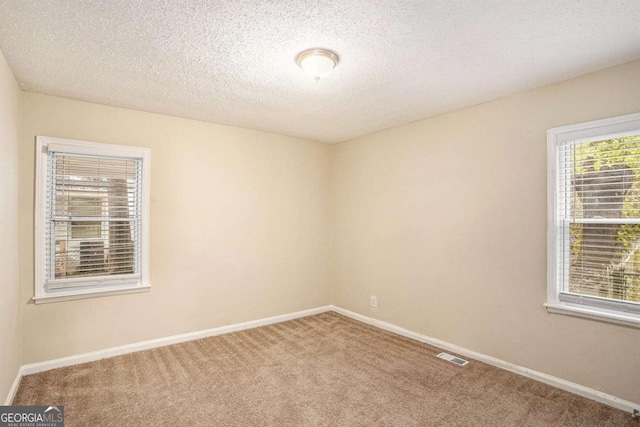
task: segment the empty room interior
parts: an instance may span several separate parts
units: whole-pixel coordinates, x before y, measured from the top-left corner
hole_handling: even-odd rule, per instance
[[[0,394],[0,427],[39,415],[59,426],[336,426],[556,426],[640,426],[640,6],[636,0],[442,1],[155,1],[7,0],[0,2]]]

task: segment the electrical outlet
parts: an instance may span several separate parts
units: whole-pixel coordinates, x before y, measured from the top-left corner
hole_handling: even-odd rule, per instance
[[[373,308],[377,308],[378,306],[378,300],[376,296],[371,296],[370,303],[371,307]]]

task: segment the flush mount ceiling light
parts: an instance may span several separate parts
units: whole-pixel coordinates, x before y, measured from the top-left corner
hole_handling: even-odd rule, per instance
[[[295,61],[301,68],[317,82],[322,78],[329,74],[339,61],[338,55],[332,51],[321,48],[312,48],[301,52],[296,56]]]

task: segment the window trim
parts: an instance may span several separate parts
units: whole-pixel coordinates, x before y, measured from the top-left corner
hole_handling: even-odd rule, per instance
[[[637,134],[640,129],[640,113],[621,116],[554,128],[547,131],[547,153],[548,157],[547,176],[548,211],[547,230],[547,302],[543,304],[549,313],[568,315],[640,328],[640,313],[624,308],[630,304],[624,302],[616,303],[605,299],[569,294],[561,289],[562,283],[559,276],[560,232],[557,199],[559,182],[558,178],[559,166],[558,146],[570,142],[584,142],[626,136],[633,134]]]
[[[149,271],[150,247],[149,239],[150,229],[149,215],[150,205],[150,166],[151,150],[147,148],[136,147],[50,137],[46,136],[36,136],[36,171],[35,194],[35,216],[34,239],[35,246],[34,267],[34,299],[35,304],[72,300],[102,296],[125,294],[149,291],[151,287]],[[95,284],[96,280],[92,277],[86,277],[86,283],[95,282],[86,287],[81,287],[71,290],[46,290],[46,274],[45,270],[46,240],[45,234],[46,224],[46,212],[45,199],[46,195],[47,163],[49,149],[68,152],[74,154],[81,154],[116,157],[140,158],[142,162],[142,200],[140,250],[140,277],[135,279],[115,276],[112,280],[99,280],[99,285]]]

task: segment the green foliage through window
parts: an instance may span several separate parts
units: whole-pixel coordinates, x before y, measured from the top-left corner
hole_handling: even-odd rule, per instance
[[[640,303],[640,225],[633,222],[640,218],[640,134],[620,138],[573,144],[569,154],[570,186],[571,198],[570,215],[572,219],[570,229],[571,261],[569,272],[569,292]]]

